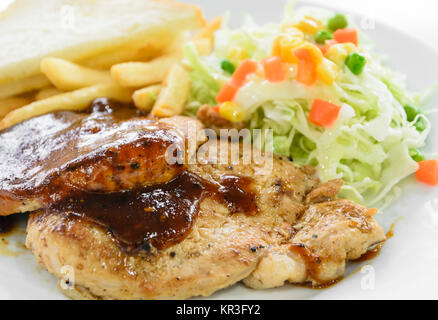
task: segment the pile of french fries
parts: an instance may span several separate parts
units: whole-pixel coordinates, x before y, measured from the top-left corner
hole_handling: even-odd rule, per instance
[[[129,53],[129,46],[120,52],[114,52],[111,57],[102,57],[116,62],[107,69],[93,69],[90,63],[82,65],[54,57],[48,57],[43,59],[40,64],[41,74],[21,80],[0,85],[0,131],[33,117],[56,111],[80,111],[88,107],[93,100],[100,97],[105,97],[117,100],[121,102],[131,102],[139,109],[149,112],[156,117],[168,117],[181,114],[190,91],[190,79],[188,71],[182,63],[183,52],[181,47],[144,63],[140,59],[127,62],[117,63],[118,57],[123,58]],[[208,54],[212,51],[214,33],[221,25],[221,17],[214,19],[190,39],[194,44],[199,54],[204,55]]]

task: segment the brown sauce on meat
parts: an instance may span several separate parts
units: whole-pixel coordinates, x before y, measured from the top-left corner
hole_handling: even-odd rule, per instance
[[[246,177],[232,176],[224,177],[219,184],[205,180],[192,173],[186,171],[167,183],[118,193],[102,193],[80,192],[59,202],[53,204],[48,208],[49,212],[65,213],[83,218],[107,229],[116,240],[120,248],[129,253],[136,253],[142,249],[149,250],[151,245],[158,249],[164,249],[182,241],[190,230],[199,211],[199,203],[206,195],[214,197],[225,204],[232,213],[240,212],[254,215],[258,211],[255,202],[255,194],[249,190],[252,179]]]
[[[299,255],[304,261],[306,269],[307,276],[319,283],[315,285],[311,282],[301,283],[296,285],[303,287],[314,289],[325,289],[330,287],[338,283],[342,278],[327,281],[323,281],[318,278],[319,269],[322,263],[322,259],[308,250],[304,244],[292,244],[290,247],[290,251],[295,253]]]
[[[376,244],[374,247],[370,249],[364,254],[359,258],[355,260],[352,261],[355,262],[361,262],[368,261],[377,257],[380,253],[386,241],[393,237],[394,235],[394,231],[395,223],[393,223],[390,227],[390,228],[386,234],[386,239],[384,242]]]
[[[312,253],[302,244],[293,244],[289,247],[291,251],[301,256],[304,260],[306,268],[307,275],[312,279],[316,280],[320,284],[314,285],[310,282],[301,284],[295,284],[295,285],[312,289],[325,289],[331,287],[340,282],[344,278],[341,278],[325,282],[318,280],[317,275],[320,266],[322,262],[320,258]],[[376,244],[373,248],[370,249],[358,259],[352,260],[352,262],[361,262],[368,261],[377,257],[380,253],[386,241],[394,236],[394,231],[395,223],[393,223],[390,228],[386,234],[386,239],[384,242]]]
[[[16,226],[17,220],[15,216],[0,216],[0,235],[4,235],[10,233],[15,227]]]
[[[321,258],[314,254],[309,250],[307,248],[304,244],[293,244],[289,247],[290,251],[300,256],[304,260],[307,274],[309,277],[317,281],[317,275],[319,271],[319,268],[322,262]]]
[[[380,253],[384,243],[379,243],[372,248],[370,249],[359,258],[355,260],[352,261],[354,262],[361,262],[368,261],[377,257]]]
[[[158,185],[145,188],[118,193],[99,193],[81,192],[74,196],[66,198],[62,201],[49,206],[49,211],[63,213],[63,212],[84,218],[108,229],[123,249],[128,252],[135,252],[149,243],[159,249],[165,248],[182,240],[192,225],[199,206],[199,202],[206,188],[201,179],[192,174],[185,172],[166,184]]]
[[[256,197],[255,193],[251,190],[251,186],[253,179],[249,177],[238,176],[234,175],[226,175],[221,178],[219,182],[220,186],[215,192],[219,198],[219,200],[226,204],[227,207],[231,213],[242,212],[252,215],[258,213],[258,208],[256,202]]]
[[[144,117],[133,106],[120,104],[107,99],[96,99],[84,113],[64,112],[55,112],[30,119],[0,133],[0,208],[7,210],[25,203],[26,198],[30,198],[45,204],[52,202],[55,194],[57,199],[69,194],[73,189],[88,186],[88,180],[104,166],[115,172],[119,170],[137,170],[139,164],[130,162],[133,157],[142,158],[146,164],[142,169],[155,178],[159,178],[161,170],[173,168],[175,176],[183,171],[183,167],[177,163],[170,165],[166,162],[164,150],[173,143],[184,143],[184,138],[169,128]],[[99,177],[105,187],[111,186],[123,188],[123,180],[110,175]],[[92,189],[99,192],[99,184]],[[65,176],[58,179],[61,173]]]

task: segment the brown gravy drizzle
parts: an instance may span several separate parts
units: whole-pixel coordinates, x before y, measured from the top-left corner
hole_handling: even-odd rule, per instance
[[[12,216],[0,216],[0,235],[3,235],[8,233],[12,231],[16,225],[16,222],[17,220],[15,216],[11,215]]]
[[[61,201],[50,206],[48,211],[70,214],[84,218],[106,228],[118,242],[121,248],[128,252],[136,252],[150,243],[158,249],[163,249],[182,240],[192,225],[199,206],[199,202],[207,188],[200,178],[188,172],[184,172],[168,183],[135,190],[116,193],[99,193],[81,192],[71,197],[66,198]]]
[[[250,215],[258,214],[258,208],[256,202],[256,194],[251,190],[252,178],[248,177],[233,175],[226,175],[221,177],[218,188],[210,189],[217,197],[221,202],[225,204],[231,213],[243,212]]]
[[[314,287],[311,283],[309,284],[301,284],[301,286],[308,287],[315,289],[320,289],[328,287],[332,285],[339,280],[333,280],[326,283],[318,279],[318,274],[319,268],[322,262],[321,258],[311,252],[304,244],[300,243],[293,243],[289,248],[290,251],[302,257],[306,266],[306,271],[308,276],[321,284]]]
[[[359,258],[355,260],[352,261],[355,262],[361,262],[368,261],[377,257],[380,253],[386,241],[393,237],[394,235],[394,231],[395,223],[393,223],[390,227],[390,228],[386,234],[386,240],[382,242],[377,244],[372,248],[370,249],[364,254]]]
[[[300,283],[294,285],[298,286],[313,289],[322,289],[329,288],[337,283],[342,279],[338,279],[327,281],[322,281],[318,278],[318,274],[319,268],[322,262],[321,258],[314,254],[309,250],[308,250],[304,244],[297,243],[299,244],[292,244],[289,248],[290,251],[302,257],[304,261],[306,269],[307,275],[311,278],[320,283],[316,285],[313,285],[312,282]]]
[[[107,229],[116,240],[121,249],[129,253],[137,253],[142,249],[149,250],[151,245],[158,249],[165,249],[183,240],[190,230],[198,213],[200,201],[207,195],[215,198],[228,207],[231,213],[239,212],[249,214],[257,214],[257,207],[255,203],[255,194],[249,189],[252,179],[238,176],[227,176],[220,180],[219,184],[208,181],[186,170],[168,183],[117,193],[94,193],[82,191],[53,204],[47,209],[51,212],[64,213],[83,218]]]
[[[290,251],[302,257],[304,261],[306,269],[307,275],[312,279],[313,279],[321,284],[313,285],[311,282],[302,284],[297,284],[297,285],[308,288],[317,289],[322,289],[327,288],[335,284],[341,280],[341,279],[332,280],[328,281],[320,281],[318,278],[318,273],[320,266],[322,262],[321,258],[314,254],[303,244],[297,243],[299,244],[292,244],[289,248]]]

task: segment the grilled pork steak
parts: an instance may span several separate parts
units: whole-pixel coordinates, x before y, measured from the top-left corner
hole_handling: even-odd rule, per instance
[[[375,219],[366,215],[367,209],[344,199],[305,204],[311,191],[318,187],[318,181],[312,169],[298,168],[289,161],[275,159],[272,171],[257,165],[248,166],[240,164],[231,166],[210,164],[191,166],[186,168],[201,178],[219,181],[219,177],[232,176],[253,177],[252,187],[257,213],[236,212],[213,194],[208,194],[199,202],[199,210],[191,228],[183,240],[164,249],[146,246],[136,256],[122,251],[108,231],[91,223],[87,220],[49,211],[32,214],[28,223],[26,244],[32,250],[38,262],[61,279],[63,265],[73,266],[75,273],[75,285],[73,290],[68,289],[63,292],[73,298],[134,299],[182,299],[194,296],[207,296],[218,290],[243,280],[246,286],[259,289],[280,286],[286,281],[297,283],[325,284],[342,277],[347,260],[359,258],[370,246],[385,240],[385,235]]]
[[[64,279],[64,266],[74,267],[74,287],[63,292],[74,298],[140,299],[185,298],[209,294],[242,280],[249,287],[260,289],[283,285],[285,281],[300,283],[325,284],[342,277],[347,260],[359,258],[371,246],[386,239],[382,230],[365,208],[350,201],[334,199],[343,182],[335,180],[321,185],[313,168],[296,166],[287,160],[262,154],[259,162],[245,163],[245,155],[257,152],[237,142],[221,141],[229,151],[238,150],[237,162],[222,161],[223,153],[213,149],[199,156],[197,163],[169,164],[164,154],[170,144],[184,145],[194,128],[202,128],[198,121],[182,117],[159,120],[148,119],[123,108],[119,111],[105,101],[100,101],[87,113],[80,114],[67,112],[50,114],[29,120],[0,133],[0,216],[22,211],[34,210],[28,221],[26,245],[32,250],[38,262],[59,278]],[[206,145],[202,134],[197,136],[195,146],[201,143],[199,150]]]

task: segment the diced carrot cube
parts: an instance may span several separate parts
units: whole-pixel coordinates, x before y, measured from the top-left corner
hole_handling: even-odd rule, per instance
[[[336,30],[334,34],[334,38],[337,42],[341,43],[345,43],[349,42],[355,44],[357,47],[358,43],[358,37],[357,30],[352,28],[346,28],[344,29],[340,29]]]
[[[434,186],[438,185],[438,161],[434,159],[430,159],[432,160],[426,160],[418,162],[419,168],[416,172],[415,174],[417,179],[421,182],[425,183],[429,185]]]
[[[315,63],[314,64],[311,60],[301,59],[300,59],[298,64],[296,80],[298,82],[308,86],[312,85],[316,82],[317,76],[317,69]]]
[[[287,76],[287,71],[286,67],[283,63],[281,58],[278,56],[274,56],[266,58],[262,62],[262,66],[263,66],[266,79],[271,82],[280,82],[286,80]]]
[[[315,125],[327,128],[333,125],[336,121],[338,117],[341,107],[324,100],[319,99],[315,99],[311,107],[309,117],[309,121]]]
[[[237,88],[232,81],[227,81],[229,82],[225,83],[219,92],[216,97],[216,101],[219,103],[221,103],[233,100],[235,95],[238,90],[238,86]]]
[[[258,65],[259,64],[255,61],[247,59],[247,60],[242,61],[241,63],[235,71],[232,77],[232,81],[235,87],[237,88],[241,87],[244,83],[248,75],[257,71]]]

